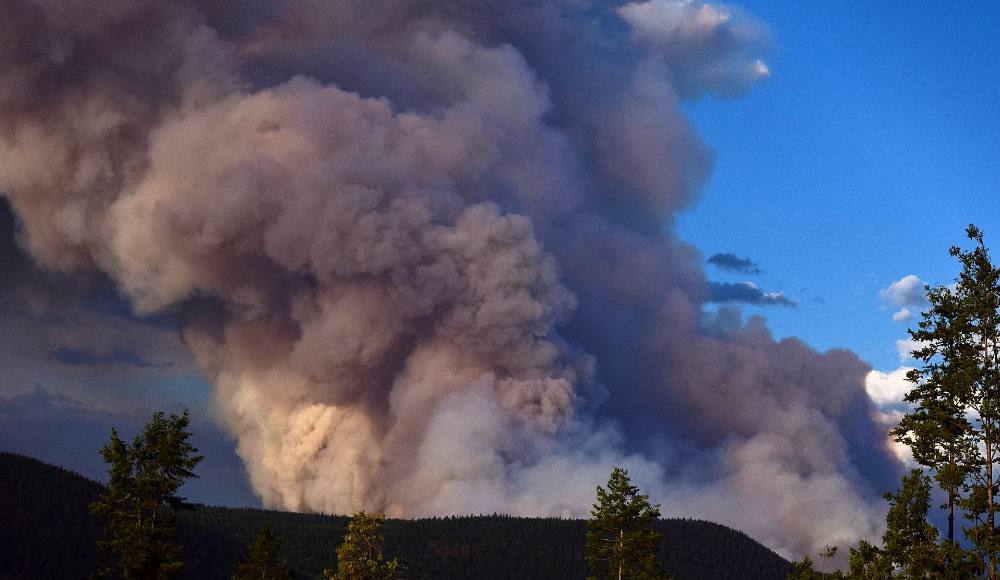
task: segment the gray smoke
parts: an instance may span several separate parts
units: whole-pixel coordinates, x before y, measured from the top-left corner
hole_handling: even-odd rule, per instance
[[[181,311],[184,341],[215,386],[214,411],[236,440],[254,488],[268,507],[329,512],[374,509],[400,516],[478,512],[584,516],[611,464],[624,463],[670,515],[704,516],[742,529],[790,555],[879,533],[880,490],[897,469],[862,383],[868,367],[846,350],[818,354],[796,340],[774,341],[759,318],[744,322],[731,310],[702,314],[710,294],[698,252],[672,235],[672,216],[697,196],[712,160],[681,111],[682,100],[742,93],[769,72],[759,59],[768,42],[761,26],[730,8],[682,0],[651,0],[622,4],[569,0],[510,3],[405,1],[188,1],[0,0],[0,183],[21,222],[21,242],[43,267],[71,274],[102,271],[118,283],[139,312]]]

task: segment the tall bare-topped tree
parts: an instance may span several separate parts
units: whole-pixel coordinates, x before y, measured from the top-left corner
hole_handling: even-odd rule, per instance
[[[657,556],[662,536],[653,526],[660,516],[659,504],[651,504],[647,495],[641,494],[639,488],[631,483],[627,470],[615,466],[612,470],[606,489],[597,485],[597,502],[593,506],[586,536],[586,563],[595,574],[589,578],[659,580],[668,578],[658,562]]]
[[[1000,539],[997,532],[997,490],[1000,483],[1000,372],[998,354],[1000,334],[1000,270],[992,262],[979,229],[970,224],[966,236],[976,244],[971,251],[952,246],[949,253],[961,262],[962,270],[954,285],[929,288],[927,294],[930,307],[910,336],[922,345],[911,354],[924,364],[907,376],[915,385],[905,399],[915,405],[914,411],[906,415],[894,432],[896,439],[909,445],[919,463],[931,469],[938,484],[948,494],[949,542],[954,542],[954,510],[959,508],[971,524],[963,530],[985,567],[988,578],[996,580],[1000,564]]]

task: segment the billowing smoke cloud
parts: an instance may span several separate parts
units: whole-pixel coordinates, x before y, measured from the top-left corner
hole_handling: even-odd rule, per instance
[[[896,470],[863,383],[868,367],[848,351],[815,352],[794,339],[775,342],[757,317],[745,322],[731,310],[702,314],[710,293],[698,252],[672,236],[672,216],[695,198],[712,160],[682,113],[681,100],[743,92],[769,72],[758,58],[767,40],[759,25],[731,10],[699,2],[654,0],[617,5],[570,0],[503,3],[404,1],[153,1],[0,0],[0,183],[21,222],[21,242],[43,267],[68,273],[103,272],[118,282],[140,312],[180,311],[185,342],[214,384],[217,416],[235,437],[255,490],[269,507],[341,512],[367,507],[400,516],[498,511],[583,516],[612,463],[624,463],[670,514],[707,517],[739,527],[786,553],[805,553],[879,532],[880,493]]]

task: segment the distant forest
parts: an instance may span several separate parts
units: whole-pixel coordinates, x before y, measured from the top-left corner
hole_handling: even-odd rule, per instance
[[[527,518],[493,515],[385,521],[384,528],[386,555],[400,557],[405,567],[403,577],[410,579],[474,578],[478,580],[585,578],[586,570],[582,556],[586,521],[549,518]],[[95,546],[99,526],[86,507],[104,491],[102,485],[72,472],[23,456],[0,452],[0,579],[86,578],[99,564]],[[323,569],[336,565],[336,548],[343,539],[348,517],[200,506],[179,512],[177,530],[187,564],[185,578],[202,579],[229,578],[236,563],[247,556],[248,547],[262,525],[269,522],[283,543],[283,550],[297,578],[321,578]],[[658,523],[663,535],[660,558],[666,571],[678,580],[786,579],[793,565],[745,534],[712,522],[666,518]]]

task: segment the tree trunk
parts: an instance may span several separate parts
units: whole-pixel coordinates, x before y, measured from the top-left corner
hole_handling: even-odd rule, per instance
[[[622,580],[623,570],[624,549],[623,548],[623,529],[620,529],[619,548],[619,559],[618,580]]]
[[[949,487],[948,492],[947,517],[948,526],[947,533],[947,538],[949,542],[954,542],[954,507],[955,491],[954,487]],[[949,449],[949,466],[953,468],[955,460],[954,453],[954,444],[953,442]]]
[[[949,542],[954,542],[954,517],[955,489],[953,486],[948,489],[948,498],[947,517],[948,523],[947,538]],[[949,452],[949,464],[953,467],[955,462],[954,449],[952,448]]]
[[[955,495],[954,490],[949,490],[948,495],[947,518],[948,523],[947,538],[949,542],[954,542],[954,497]]]
[[[986,462],[987,506],[988,544],[989,548],[987,555],[989,563],[988,578],[992,580],[997,580],[997,555],[993,545],[993,539],[995,532],[995,508],[993,467],[994,455],[994,417],[981,417],[984,431]],[[983,332],[982,340],[983,360],[986,372],[983,386],[984,398],[991,396],[992,386],[992,361],[988,336]],[[989,322],[991,317],[987,316],[982,319]]]
[[[992,547],[992,541],[995,530],[995,512],[993,482],[993,445],[989,440],[992,435],[991,429],[987,429],[987,442],[985,446],[986,454],[986,467],[988,514],[987,512],[988,535],[990,548],[988,552],[989,567],[988,576],[990,580],[997,580],[997,555],[995,551]]]

